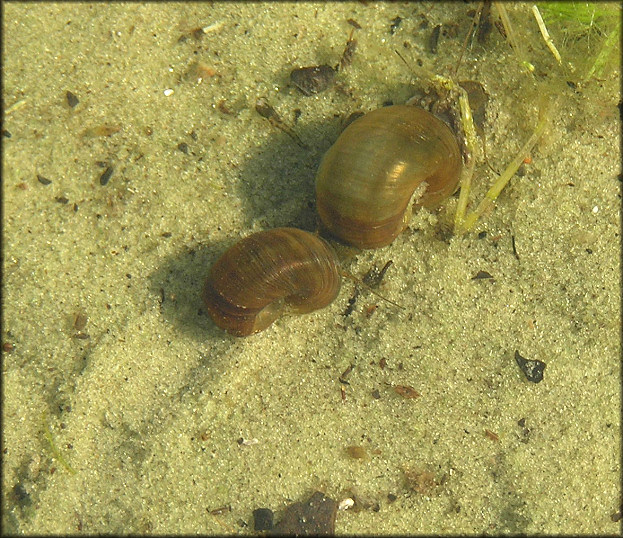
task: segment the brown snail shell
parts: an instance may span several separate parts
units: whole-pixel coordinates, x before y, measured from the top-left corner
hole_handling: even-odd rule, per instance
[[[406,215],[415,189],[425,180],[428,186],[422,197],[415,202],[417,206],[433,207],[456,190],[460,178],[462,166],[461,154],[455,136],[446,124],[424,109],[405,105],[394,105],[369,112],[349,125],[323,157],[316,178],[317,209],[322,222],[329,232],[347,243],[362,248],[375,248],[389,244],[404,228],[410,215]]]
[[[339,263],[335,254],[326,242],[314,234],[293,228],[279,228],[253,234],[233,245],[212,266],[203,291],[203,300],[215,324],[236,336],[246,336],[263,330],[284,313],[305,313],[325,307],[334,300],[340,289]]]

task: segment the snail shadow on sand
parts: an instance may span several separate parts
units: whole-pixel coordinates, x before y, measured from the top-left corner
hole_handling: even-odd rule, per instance
[[[317,230],[317,222],[315,198],[315,176],[322,157],[326,151],[337,138],[340,131],[340,122],[338,118],[298,125],[294,128],[298,141],[270,124],[265,120],[259,117],[259,127],[271,130],[271,135],[266,143],[254,149],[254,153],[242,164],[235,185],[235,195],[241,201],[245,228],[264,229],[289,226],[313,232]]]
[[[206,244],[182,245],[178,252],[163,259],[160,263],[158,269],[149,276],[150,284],[150,290],[154,296],[158,297],[160,305],[160,312],[164,323],[171,324],[193,340],[199,342],[205,342],[216,337],[221,338],[227,334],[217,327],[211,320],[203,304],[201,295],[210,267],[222,253],[234,243],[236,239],[232,237],[231,241],[213,241]]]
[[[176,253],[162,260],[158,269],[150,275],[150,290],[159,299],[161,314],[165,323],[170,323],[195,341],[204,343],[213,339],[226,339],[233,343],[237,338],[229,335],[212,322],[202,301],[202,291],[211,266],[231,246],[254,231],[289,226],[313,232],[317,229],[314,182],[316,170],[323,154],[339,134],[339,120],[331,122],[321,122],[296,131],[307,147],[303,148],[285,133],[273,128],[266,121],[266,128],[274,130],[274,135],[241,166],[235,189],[235,197],[243,204],[244,226],[240,233],[227,239],[184,246]]]

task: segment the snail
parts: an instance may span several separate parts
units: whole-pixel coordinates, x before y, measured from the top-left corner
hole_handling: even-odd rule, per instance
[[[456,190],[462,170],[461,153],[455,136],[445,123],[423,109],[406,105],[394,105],[372,111],[357,119],[345,129],[323,157],[316,178],[317,209],[322,222],[331,234],[349,244],[362,248],[375,248],[387,245],[405,228],[411,213],[407,211],[416,188],[424,181],[428,184],[423,195],[414,203],[418,206],[433,207]]]
[[[325,307],[335,299],[340,288],[339,262],[332,248],[322,239],[312,233],[293,228],[277,228],[272,230],[259,232],[243,239],[227,250],[213,265],[203,289],[203,300],[215,324],[236,336],[247,336],[263,330],[285,313],[305,313]]]

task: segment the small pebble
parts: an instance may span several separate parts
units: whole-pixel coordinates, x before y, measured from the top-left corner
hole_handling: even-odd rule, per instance
[[[76,107],[79,103],[79,100],[77,96],[70,91],[66,91],[66,97],[68,105],[72,108]]]
[[[273,534],[278,535],[288,535],[292,536],[311,535],[334,535],[335,531],[335,522],[337,510],[337,502],[327,497],[322,492],[316,492],[305,502],[297,502],[292,504],[286,508],[283,518],[274,528]]]
[[[390,33],[393,35],[400,26],[402,22],[402,18],[398,16],[395,17],[395,18],[390,21]]]
[[[114,169],[112,166],[108,166],[104,172],[102,174],[99,181],[101,186],[105,186],[109,181],[113,173]]]
[[[331,66],[325,65],[299,68],[293,70],[290,75],[290,80],[304,95],[309,96],[324,91],[333,83],[335,76],[335,71]]]
[[[273,511],[267,508],[259,508],[253,511],[254,523],[254,531],[268,531],[273,529],[274,525],[274,515]]]
[[[520,355],[518,351],[515,351],[515,359],[518,365],[528,380],[534,383],[538,383],[543,380],[543,376],[546,365],[544,362],[537,360],[532,360],[526,359]]]

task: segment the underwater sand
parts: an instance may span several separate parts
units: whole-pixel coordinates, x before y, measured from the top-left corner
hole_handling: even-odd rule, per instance
[[[229,4],[4,3],[3,264],[3,529],[5,533],[251,533],[254,508],[271,507],[279,520],[286,506],[319,490],[337,501],[352,497],[356,506],[337,513],[336,534],[523,533],[620,534],[620,506],[620,136],[618,71],[577,91],[565,83],[531,19],[518,28],[533,40],[531,56],[546,87],[558,95],[547,131],[532,157],[501,195],[494,211],[462,238],[448,233],[456,198],[437,212],[421,211],[391,246],[361,253],[340,249],[345,270],[361,278],[371,267],[393,261],[378,291],[403,307],[399,309],[362,288],[350,316],[344,315],[356,285],[347,279],[333,305],[310,315],[282,318],[263,333],[243,339],[226,336],[203,312],[199,292],[211,264],[228,247],[249,233],[285,225],[315,230],[314,177],[320,158],[338,134],[342,120],[352,112],[405,101],[413,92],[413,77],[394,52],[447,76],[457,63],[470,21],[465,4],[314,4],[256,3]],[[538,92],[496,30],[485,47],[477,45],[465,53],[458,78],[481,81],[490,95],[485,126],[487,160],[499,173],[515,155],[536,125]],[[338,86],[308,98],[288,83],[292,67],[338,63],[352,27],[346,19],[356,19],[358,47],[351,65],[337,76]],[[264,96],[307,146],[303,147],[254,111],[256,99]],[[515,353],[547,364],[541,383],[529,382],[515,362]],[[479,201],[495,175],[480,158],[471,200]],[[458,21],[458,36],[442,35],[436,55],[427,46],[433,26]],[[396,392],[395,386],[412,386],[421,396],[409,400]],[[363,446],[366,458],[353,459],[345,449]],[[526,5],[508,8],[516,21],[525,16]],[[75,108],[68,105],[67,91],[79,98]],[[472,279],[481,270],[492,279]],[[353,364],[344,384],[338,379]]]

